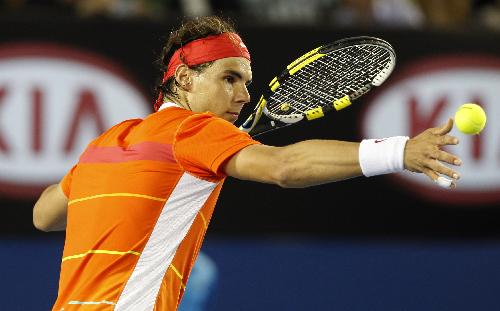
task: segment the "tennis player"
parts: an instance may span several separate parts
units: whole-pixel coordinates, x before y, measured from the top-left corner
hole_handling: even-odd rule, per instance
[[[441,127],[428,129],[414,138],[400,137],[364,140],[360,143],[329,140],[310,140],[283,147],[264,146],[233,125],[244,105],[251,101],[247,87],[252,79],[250,52],[229,22],[217,17],[204,17],[187,21],[171,34],[163,50],[162,62],[164,66],[154,113],[143,119],[128,120],[114,126],[90,143],[76,164],[59,183],[48,187],[41,195],[34,207],[33,220],[36,227],[42,231],[67,230],[61,268],[58,296],[53,309],[69,311],[86,307],[93,310],[176,310],[185,290],[189,275],[201,246],[224,180],[227,176],[288,187],[304,187],[333,182],[362,175],[371,176],[408,170],[425,174],[435,181],[442,174],[458,180],[458,173],[445,164],[460,165],[457,156],[441,150],[441,146],[458,144],[457,138],[448,135],[453,123],[451,119]]]

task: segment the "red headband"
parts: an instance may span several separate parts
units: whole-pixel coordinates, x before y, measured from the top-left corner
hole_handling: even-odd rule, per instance
[[[250,60],[250,55],[248,50],[239,36],[234,33],[223,33],[218,35],[214,35],[192,41],[175,51],[169,62],[167,69],[164,74],[162,82],[163,83],[173,76],[179,65],[184,64],[190,67],[228,57],[243,57]],[[157,111],[163,102],[163,94],[161,91],[154,105],[155,111]]]

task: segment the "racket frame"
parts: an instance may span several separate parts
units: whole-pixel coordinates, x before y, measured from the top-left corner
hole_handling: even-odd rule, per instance
[[[379,38],[367,36],[358,36],[343,39],[318,47],[302,55],[291,63],[277,76],[273,78],[269,84],[269,89],[266,90],[260,98],[254,110],[251,114],[240,127],[241,130],[249,133],[253,136],[257,136],[266,132],[293,124],[303,120],[309,121],[320,118],[332,111],[339,111],[351,105],[353,100],[357,99],[371,90],[373,86],[380,86],[389,76],[395,67],[396,57],[394,50],[388,42]],[[358,45],[373,45],[382,47],[389,52],[390,60],[383,69],[374,77],[370,83],[350,94],[334,100],[331,105],[320,106],[298,113],[279,115],[275,114],[268,110],[267,105],[268,100],[284,81],[298,72],[309,64],[334,51],[350,47],[353,47]],[[260,126],[258,126],[259,121],[264,121]],[[286,102],[281,105],[287,105]]]

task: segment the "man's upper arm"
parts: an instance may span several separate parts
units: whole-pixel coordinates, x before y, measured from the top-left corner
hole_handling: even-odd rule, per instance
[[[251,145],[242,149],[224,163],[223,170],[227,175],[238,179],[249,180],[266,183],[279,184],[281,179],[282,164],[279,158],[279,151],[280,147],[275,147],[263,145]]]
[[[62,189],[60,184],[54,184],[45,189],[36,203],[33,210],[33,222],[36,228],[43,231],[56,231],[65,230],[66,226],[67,208],[68,200]]]

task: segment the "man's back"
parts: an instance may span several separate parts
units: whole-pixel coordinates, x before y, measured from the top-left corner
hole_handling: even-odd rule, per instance
[[[203,168],[202,161],[210,167],[214,161],[209,153],[200,152],[202,146],[192,144],[200,139],[194,138],[197,134],[206,135],[220,127],[216,125],[200,130],[206,124],[228,123],[209,114],[195,114],[183,109],[171,108],[151,115],[144,120],[128,120],[113,127],[92,142],[82,155],[79,162],[63,180],[62,187],[68,198],[67,236],[63,256],[58,299],[53,310],[71,310],[71,306],[91,305],[130,310],[153,309],[174,310],[185,288],[188,276],[200,247],[222,184],[224,176]]]

